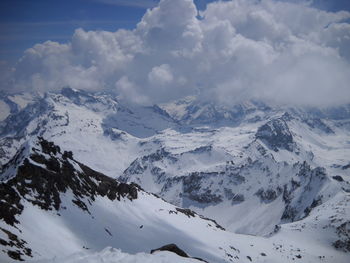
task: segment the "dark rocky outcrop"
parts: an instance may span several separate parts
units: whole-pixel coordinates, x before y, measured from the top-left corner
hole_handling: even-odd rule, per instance
[[[333,176],[332,178],[337,181],[342,182],[345,180],[339,175],[335,175],[337,176]]]
[[[213,193],[211,189],[203,187],[202,184],[203,180],[205,182],[208,178],[217,176],[220,175],[216,172],[207,173],[201,172],[193,172],[187,176],[183,177],[183,195],[189,199],[200,203],[209,204],[214,204],[218,203],[222,201],[222,197],[220,195]]]
[[[224,188],[225,197],[229,200],[231,200],[232,205],[233,204],[237,204],[243,202],[245,199],[243,194],[238,194],[234,193],[231,189],[227,188]]]
[[[343,223],[336,228],[336,232],[339,238],[339,239],[334,242],[333,245],[336,249],[346,252],[350,252],[350,221],[347,221]]]
[[[193,211],[189,209],[177,208],[176,209],[177,211],[186,215],[190,218],[191,217],[195,217],[196,213]]]
[[[61,202],[60,195],[70,189],[73,193],[74,198],[72,202],[82,209],[88,211],[88,207],[85,203],[83,199],[87,198],[94,202],[96,196],[106,196],[111,200],[120,199],[120,197],[126,197],[132,200],[137,198],[138,185],[122,183],[95,171],[84,165],[74,160],[71,152],[66,152],[62,155],[59,147],[39,137],[38,143],[42,149],[33,148],[30,156],[24,158],[22,165],[18,167],[16,175],[8,181],[0,183],[0,198],[6,202],[0,202],[0,219],[11,225],[18,223],[15,215],[20,214],[23,209],[20,200],[24,199],[45,210],[59,210]],[[79,166],[80,171],[76,166]]]
[[[188,258],[189,256],[181,249],[175,244],[169,244],[153,250],[152,249],[150,253],[152,254],[157,251],[169,251],[174,253],[182,257],[184,257]]]
[[[278,187],[276,190],[270,189],[265,190],[262,188],[261,188],[254,194],[260,198],[261,202],[268,203],[272,202],[273,201],[282,193],[282,189]]]
[[[210,224],[213,223],[214,227],[215,227],[221,230],[225,231],[225,228],[224,228],[220,225],[214,220],[203,216],[201,215],[199,215],[195,212],[189,209],[182,208],[178,208],[177,206],[176,211],[172,210],[169,210],[169,214],[176,214],[181,213],[185,215],[189,218],[198,216],[199,217],[204,220],[206,220],[210,222],[211,223],[208,223],[209,226],[213,226]]]
[[[258,128],[258,129],[255,135],[256,139],[259,139],[265,143],[273,150],[277,152],[279,148],[280,149],[285,149],[289,151],[293,151],[295,145],[291,131],[290,131],[286,121],[282,118],[278,118],[270,121]]]
[[[185,252],[181,249],[175,244],[168,244],[156,249],[151,250],[150,254],[151,253],[152,254],[158,251],[167,251],[172,252],[182,257],[196,259],[200,261],[206,262],[208,262],[200,258],[196,257],[191,257]]]
[[[334,242],[333,245],[336,249],[341,250],[346,252],[350,252],[350,240],[338,240]]]
[[[13,259],[16,260],[23,261],[22,256],[26,255],[27,256],[32,257],[32,250],[26,246],[27,242],[17,237],[18,236],[7,230],[2,228],[0,228],[1,231],[7,236],[8,240],[9,241],[5,241],[5,240],[0,238],[0,245],[7,247],[10,247],[7,251],[8,256]]]
[[[324,168],[318,167],[312,169],[307,162],[303,162],[302,164],[298,163],[294,165],[298,167],[298,171],[294,177],[289,184],[285,184],[283,188],[282,195],[283,200],[286,206],[281,218],[285,222],[292,222],[296,220],[299,220],[307,216],[311,211],[315,207],[322,203],[322,196],[314,196],[314,200],[310,198],[310,193],[319,191],[327,180],[326,172]],[[298,195],[294,195],[296,191],[301,191]]]
[[[342,169],[345,170],[350,168],[350,162],[349,164],[342,166]]]

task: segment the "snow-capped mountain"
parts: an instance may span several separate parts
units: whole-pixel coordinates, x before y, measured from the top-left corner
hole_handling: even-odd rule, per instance
[[[196,238],[200,240],[200,234],[194,235],[199,228],[203,234],[211,235],[215,232],[221,233],[224,229],[213,221],[197,215],[192,211],[175,207],[153,195],[145,192],[137,185],[120,183],[113,179],[97,172],[74,160],[71,152],[61,151],[60,147],[39,137],[23,146],[9,163],[5,166],[1,186],[1,220],[1,232],[3,250],[2,261],[6,259],[6,253],[11,259],[49,258],[60,255],[65,255],[79,251],[102,249],[111,243],[129,253],[144,251],[159,247],[165,243],[182,241],[187,243],[188,250],[213,260],[220,255],[215,256],[213,247],[210,253],[206,253],[204,248],[196,248],[195,243],[189,244]],[[191,225],[192,233],[183,230],[187,225]]]
[[[349,169],[350,165],[350,105],[324,109],[267,105],[261,102],[250,101],[230,106],[221,106],[190,97],[175,102],[148,107],[132,105],[109,94],[91,93],[65,88],[60,93],[1,95],[0,105],[2,112],[0,125],[1,199],[1,231],[2,259],[8,261],[14,258],[33,259],[52,258],[56,256],[67,257],[59,262],[88,262],[102,256],[154,262],[164,257],[178,257],[165,251],[149,255],[149,251],[167,244],[175,243],[193,257],[199,257],[209,262],[307,262],[348,262],[350,247]],[[197,259],[175,259],[173,261],[193,262]],[[103,249],[111,246],[121,250]],[[58,249],[51,244],[59,242]]]

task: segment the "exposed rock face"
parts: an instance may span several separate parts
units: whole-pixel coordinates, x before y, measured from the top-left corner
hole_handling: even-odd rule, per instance
[[[161,148],[150,154],[136,159],[125,171],[121,179],[125,182],[133,182],[147,186],[155,184],[157,190],[145,189],[149,191],[155,191],[159,196],[176,205],[197,210],[225,203],[230,203],[234,206],[244,202],[257,199],[264,204],[270,204],[282,202],[281,214],[276,215],[274,222],[270,224],[264,234],[270,233],[275,225],[282,223],[291,222],[302,219],[310,213],[312,209],[322,203],[328,197],[322,194],[323,187],[329,180],[325,169],[320,167],[312,168],[308,162],[297,162],[293,164],[285,162],[276,161],[272,155],[267,153],[267,147],[257,140],[247,146],[247,151],[255,151],[258,157],[257,159],[248,158],[241,160],[239,164],[232,161],[226,161],[220,166],[205,171],[184,173],[170,173],[165,168],[182,162],[180,154],[174,154]],[[209,154],[216,150],[212,147],[201,147],[184,154]],[[281,121],[285,122],[288,116],[284,116]],[[294,143],[290,144],[294,147]]]
[[[214,193],[213,194],[210,188],[202,186],[202,181],[204,181],[208,178],[219,175],[217,174],[219,173],[202,173],[194,172],[196,173],[191,173],[189,176],[183,177],[183,190],[184,196],[194,201],[196,201],[200,203],[207,203],[205,204],[214,203],[218,203],[222,201],[222,200],[221,196]]]
[[[306,198],[312,196],[309,194],[315,191],[315,190],[320,189],[327,179],[326,174],[324,168],[317,167],[312,170],[308,163],[304,162],[301,166],[299,172],[296,176],[295,181],[293,178],[290,184],[284,185],[283,194],[283,200],[286,206],[283,214],[281,219],[288,222],[298,220],[303,218],[308,215],[313,208],[317,206],[321,202],[322,196],[314,196],[314,199],[311,201]]]
[[[281,194],[282,190],[282,189],[278,187],[277,190],[269,189],[265,190],[262,188],[261,188],[254,194],[257,195],[259,197],[262,202],[269,203],[273,201]]]
[[[52,143],[47,141],[39,137],[39,148],[32,148],[32,152],[29,157],[25,157],[22,164],[18,167],[17,174],[7,182],[0,185],[0,197],[7,202],[0,203],[0,211],[2,211],[0,218],[7,223],[12,225],[18,222],[14,216],[21,213],[23,207],[20,203],[21,197],[45,210],[59,210],[61,201],[60,194],[65,192],[69,189],[73,191],[74,198],[73,202],[84,210],[88,211],[87,206],[82,199],[89,198],[92,202],[97,195],[106,196],[111,200],[120,199],[120,197],[126,197],[132,200],[137,198],[137,187],[133,184],[129,185],[124,183],[120,183],[113,179],[95,171],[84,165],[73,160],[71,152],[64,152],[62,155],[60,148]]]
[[[178,255],[184,257],[188,257],[186,258],[190,257],[181,249],[175,244],[167,244],[169,245],[165,245],[159,248],[152,250],[151,249],[151,254],[152,254],[157,251],[169,251],[174,253]]]
[[[179,212],[184,214],[190,218],[191,217],[195,217],[197,215],[201,218],[211,222],[215,225],[216,228],[220,229],[225,231],[226,230],[215,221],[215,220],[207,218],[201,215],[199,215],[193,211],[189,209],[180,208],[176,208],[176,211],[172,211],[175,213]]]
[[[10,134],[14,135],[14,137],[18,137],[23,135],[24,131],[30,122],[32,120],[37,117],[42,115],[47,111],[50,109],[50,105],[44,99],[40,99],[37,103],[28,105],[25,109],[9,116],[7,120],[0,125],[0,135],[2,136]]]
[[[333,245],[336,249],[341,250],[345,252],[350,252],[350,221],[346,221],[348,222],[345,222],[336,228],[336,231],[340,239],[334,242]]]
[[[195,257],[191,257],[185,252],[181,249],[175,244],[169,244],[153,250],[152,249],[150,253],[152,254],[158,251],[167,251],[172,252],[182,257],[189,258],[191,258],[196,259],[200,261],[206,262],[208,262],[200,258]]]
[[[294,151],[294,143],[292,134],[284,118],[279,118],[270,121],[258,128],[255,137],[259,139],[265,143],[273,150],[277,152],[279,148],[280,149],[285,149],[289,151]]]
[[[314,129],[317,129],[327,134],[334,134],[334,131],[326,124],[319,118],[309,118],[304,120],[304,122],[310,127]]]
[[[27,242],[21,239],[16,235],[5,229],[1,228],[0,229],[8,238],[8,241],[5,240],[0,238],[0,244],[5,247],[11,247],[11,249],[7,250],[7,253],[9,257],[15,260],[23,261],[22,260],[21,256],[24,255],[31,257],[32,257],[32,250],[26,246]]]

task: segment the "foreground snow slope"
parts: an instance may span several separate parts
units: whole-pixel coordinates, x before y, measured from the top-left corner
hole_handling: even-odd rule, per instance
[[[197,263],[204,262],[194,259],[181,257],[173,253],[169,252],[159,252],[154,254],[140,253],[134,255],[125,253],[118,249],[108,247],[100,252],[90,253],[86,252],[82,252],[71,255],[64,258],[57,258],[50,260],[45,260],[35,261],[35,263],[48,263],[55,262],[68,263]]]

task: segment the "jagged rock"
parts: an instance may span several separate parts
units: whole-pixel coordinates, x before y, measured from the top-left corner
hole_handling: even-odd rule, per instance
[[[189,209],[177,208],[176,209],[177,211],[182,213],[188,216],[189,217],[195,217],[195,212]]]
[[[224,192],[227,199],[232,201],[232,204],[237,204],[243,202],[245,200],[244,195],[240,194],[238,194],[234,193],[231,189],[227,188],[224,188]]]
[[[262,126],[258,128],[255,137],[266,143],[270,147],[275,151],[278,151],[278,149],[285,149],[289,151],[294,151],[294,142],[293,137],[285,120],[281,118],[278,119],[275,119],[268,122]]]
[[[283,189],[283,193],[282,197],[286,205],[283,213],[281,219],[287,222],[298,220],[303,218],[307,216],[311,211],[315,207],[321,203],[321,196],[314,196],[314,200],[309,198],[309,193],[315,188],[320,189],[325,182],[327,178],[326,173],[324,168],[318,167],[311,169],[310,165],[306,161],[301,164],[294,165],[299,168],[295,178],[292,179],[290,184],[284,185]],[[303,188],[303,192],[296,198],[295,193],[299,188]]]
[[[139,187],[135,184],[120,183],[113,179],[95,171],[84,165],[74,160],[72,152],[65,152],[62,155],[60,148],[53,143],[39,137],[36,146],[32,148],[29,155],[24,154],[25,150],[21,149],[15,157],[6,167],[9,169],[13,166],[19,165],[15,174],[8,180],[0,183],[0,219],[7,224],[15,227],[20,223],[16,217],[22,213],[24,207],[21,202],[25,200],[44,210],[54,210],[58,211],[61,207],[61,195],[69,190],[73,193],[72,203],[84,211],[90,214],[89,207],[97,196],[106,196],[111,200],[120,200],[121,197],[125,197],[131,200],[137,199]],[[31,249],[25,246],[26,242],[17,238],[17,236],[6,230],[0,228],[4,233],[8,235],[10,242],[0,239],[0,243],[7,248],[8,256],[16,260],[22,260],[23,255],[31,256]],[[16,250],[12,249],[16,246]]]
[[[345,170],[350,168],[350,162],[349,164],[342,166],[342,169]]]
[[[182,249],[181,249],[175,244],[170,244],[163,246],[159,248],[153,250],[152,249],[150,253],[152,254],[157,251],[169,251],[174,253],[182,257],[190,258],[189,257]]]
[[[304,210],[305,215],[309,215],[313,208],[314,208],[321,204],[322,202],[321,198],[317,198],[319,199],[314,199],[310,206],[306,207]]]
[[[332,177],[332,178],[337,181],[342,182],[345,180],[340,176],[338,175],[335,176]]]
[[[59,210],[61,202],[60,195],[70,189],[73,193],[74,198],[72,202],[82,209],[88,212],[88,206],[82,199],[85,197],[94,200],[97,195],[106,196],[111,200],[119,199],[126,196],[129,200],[137,199],[138,186],[135,184],[120,183],[113,179],[95,171],[84,165],[74,160],[71,153],[67,153],[63,156],[59,147],[39,137],[38,140],[38,147],[40,144],[41,149],[35,148],[30,156],[25,156],[22,164],[18,167],[17,172],[14,177],[7,181],[0,184],[0,199],[5,201],[0,202],[0,219],[2,219],[8,224],[13,225],[19,223],[15,217],[22,212],[23,206],[19,200],[24,199],[45,210]],[[80,167],[81,171],[76,170],[72,163],[74,163]],[[16,163],[19,156],[12,161]]]
[[[335,248],[346,252],[350,252],[350,240],[338,240],[334,242],[333,245]]]
[[[154,249],[149,253],[153,254],[154,252],[161,251],[169,251],[174,253],[182,257],[195,259],[204,262],[208,262],[200,258],[196,257],[191,257],[185,252],[181,249],[175,244],[170,244],[163,246],[157,249]]]
[[[339,239],[334,242],[333,245],[336,248],[345,252],[350,252],[350,221],[346,221],[336,228],[336,232],[339,238]]]
[[[259,197],[261,201],[265,203],[269,203],[273,201],[282,193],[282,189],[281,188],[277,188],[277,190],[269,189],[265,190],[262,188],[261,188],[254,194]]]
[[[205,188],[203,188],[201,184],[202,180],[205,180],[205,178],[218,175],[219,174],[215,172],[211,173],[202,173],[194,172],[196,173],[191,173],[190,175],[183,177],[183,190],[184,196],[185,196],[191,200],[198,201],[196,202],[209,204],[212,203],[218,203],[222,201],[222,197],[221,196],[214,193],[212,193],[211,189]]]
[[[32,250],[26,246],[27,242],[21,239],[16,235],[7,230],[0,227],[0,230],[8,237],[8,241],[6,241],[0,238],[0,244],[5,247],[9,247],[7,251],[8,256],[14,260],[23,261],[22,256],[27,256],[32,257]]]

